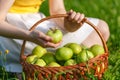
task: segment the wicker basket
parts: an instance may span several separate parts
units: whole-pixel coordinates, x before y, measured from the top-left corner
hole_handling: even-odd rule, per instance
[[[89,21],[85,18],[83,22],[84,22],[90,25],[98,34],[100,38],[104,48],[105,52],[105,53],[99,56],[95,56],[97,57],[91,59],[87,62],[86,63],[82,63],[75,65],[69,66],[53,67],[42,67],[35,65],[27,63],[25,60],[27,56],[28,55],[24,55],[24,52],[26,41],[23,42],[21,49],[20,58],[22,60],[20,60],[23,67],[23,71],[24,71],[26,76],[26,80],[34,80],[34,76],[36,73],[37,71],[37,79],[40,80],[80,80],[82,78],[85,80],[87,80],[88,79],[86,75],[86,73],[90,73],[93,72],[93,75],[97,77],[98,80],[100,80],[101,79],[103,74],[107,68],[108,66],[108,49],[104,39],[101,34],[98,30],[97,27],[96,27]],[[55,15],[44,18],[36,23],[31,27],[30,31],[34,29],[37,25],[46,20],[53,18],[65,17],[68,15],[64,14],[57,14],[59,15]],[[87,63],[87,67],[86,65]]]

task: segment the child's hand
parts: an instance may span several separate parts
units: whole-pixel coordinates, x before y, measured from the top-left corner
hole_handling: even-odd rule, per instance
[[[31,37],[30,40],[31,41],[35,43],[44,47],[54,47],[55,48],[57,47],[62,43],[60,42],[56,44],[52,43],[52,38],[48,36],[42,32],[35,30],[33,31],[31,31],[30,34]]]
[[[85,17],[84,14],[78,13],[74,12],[76,11],[71,10],[67,13],[68,15],[69,16],[65,18],[64,26],[66,30],[69,30],[67,31],[71,32],[75,31],[80,28],[81,25],[83,24],[82,21]]]

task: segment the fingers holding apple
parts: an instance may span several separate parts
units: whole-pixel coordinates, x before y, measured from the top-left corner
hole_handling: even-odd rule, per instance
[[[44,43],[45,47],[50,47],[55,48],[59,46],[60,46],[60,45],[62,41],[61,41],[57,43],[50,42]]]
[[[59,29],[51,29],[49,30],[48,30],[46,34],[52,38],[52,42],[55,43],[59,43],[62,39],[63,35],[61,30]]]

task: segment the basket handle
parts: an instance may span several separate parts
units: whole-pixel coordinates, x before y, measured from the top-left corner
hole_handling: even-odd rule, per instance
[[[105,53],[108,53],[108,49],[105,41],[102,35],[95,25],[93,24],[88,20],[86,19],[88,18],[84,18],[82,22],[84,23],[84,22],[88,24],[96,31],[100,38],[102,42],[103,48],[104,46]],[[57,15],[52,15],[42,19],[36,22],[29,30],[30,31],[31,31],[35,29],[36,26],[37,28],[37,25],[46,20],[53,18],[65,17],[69,16],[66,14],[55,14]],[[20,60],[21,62],[25,60],[26,56],[25,57],[24,52],[25,48],[26,40],[24,40],[21,48],[20,56]]]

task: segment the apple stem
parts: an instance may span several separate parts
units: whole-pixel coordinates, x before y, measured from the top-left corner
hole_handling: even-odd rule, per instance
[[[48,28],[54,32],[57,28],[58,27],[53,27],[55,28]]]
[[[48,28],[53,31],[55,30],[52,28]]]

